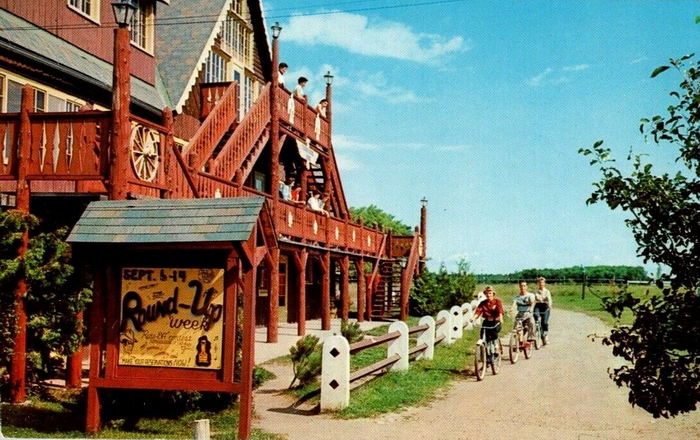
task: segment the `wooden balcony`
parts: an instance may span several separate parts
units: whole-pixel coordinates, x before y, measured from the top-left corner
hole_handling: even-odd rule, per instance
[[[296,130],[298,134],[311,140],[325,148],[329,148],[331,144],[330,135],[330,127],[329,120],[321,115],[305,101],[293,96],[291,92],[281,87],[275,87],[277,107],[277,115],[279,115],[281,122]]]

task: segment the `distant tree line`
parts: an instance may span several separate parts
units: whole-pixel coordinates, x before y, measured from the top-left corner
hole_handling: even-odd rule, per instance
[[[356,222],[361,218],[365,226],[374,227],[379,226],[398,235],[412,235],[413,231],[411,227],[407,225],[390,214],[377,207],[376,205],[370,204],[369,206],[361,207],[350,207],[349,209],[352,221]]]
[[[546,278],[550,282],[572,282],[579,283],[583,281],[584,273],[587,281],[607,282],[610,281],[622,282],[632,280],[651,280],[642,266],[617,266],[602,265],[598,266],[575,266],[563,268],[553,269],[548,268],[540,269],[535,268],[522,270],[508,274],[480,274],[476,276],[479,283],[500,283],[515,282],[522,279],[527,280],[532,280],[541,276]]]

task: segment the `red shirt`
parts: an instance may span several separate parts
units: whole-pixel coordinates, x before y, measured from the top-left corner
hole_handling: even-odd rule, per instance
[[[477,308],[475,312],[476,315],[481,315],[486,320],[490,321],[494,321],[503,314],[503,306],[501,300],[497,298],[494,298],[490,300],[485,300],[480,303]]]

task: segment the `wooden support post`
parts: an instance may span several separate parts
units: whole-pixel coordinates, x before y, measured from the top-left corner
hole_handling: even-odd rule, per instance
[[[267,343],[276,343],[278,340],[279,303],[279,260],[280,252],[279,248],[275,248],[270,251],[271,255],[270,262],[271,267],[269,271],[269,284],[267,338]]]
[[[322,312],[321,316],[322,326],[322,330],[330,330],[331,326],[330,284],[331,267],[330,258],[330,252],[327,251],[322,253],[322,262],[321,266],[323,270],[321,284],[321,302]]]
[[[130,105],[130,32],[127,26],[119,26],[114,31],[113,91],[112,98],[112,137],[110,157],[109,196],[110,200],[122,200],[127,198],[127,176],[129,161],[130,125],[129,121]]]
[[[343,256],[340,261],[341,265],[340,267],[341,271],[341,284],[340,288],[342,309],[341,315],[342,319],[347,320],[349,316],[349,256]]]
[[[25,299],[28,287],[25,278],[17,281],[15,289],[15,303],[16,331],[13,343],[13,351],[10,362],[10,403],[23,403],[26,397],[26,385],[25,381],[26,367],[26,335],[27,317],[25,307]],[[28,215],[30,211],[30,188],[26,177],[29,165],[31,141],[29,112],[33,109],[33,102],[34,92],[28,84],[22,87],[19,129],[20,135],[18,153],[16,199],[16,209]],[[29,231],[25,230],[22,234],[22,238],[17,253],[17,258],[21,260],[27,251],[29,242]]]
[[[81,345],[75,352],[69,354],[67,358],[66,369],[66,388],[80,388],[82,383],[81,377],[82,371],[82,359],[83,351]],[[76,318],[79,324],[79,332],[82,333],[83,329],[82,325],[83,323],[83,312],[79,311]]]
[[[243,303],[243,327],[242,350],[243,361],[241,367],[241,383],[242,387],[240,396],[239,417],[238,438],[242,440],[246,440],[250,438],[253,403],[253,378],[255,338],[255,321],[256,277],[257,267],[253,266],[244,269],[243,280],[244,289],[243,294],[244,298]],[[256,234],[256,227],[251,234]]]
[[[100,415],[100,404],[97,386],[94,381],[100,378],[102,367],[103,339],[103,334],[105,330],[102,321],[105,315],[104,297],[107,289],[106,268],[103,266],[97,266],[95,272],[95,277],[93,298],[89,307],[90,321],[90,326],[88,335],[90,346],[90,370],[89,368],[90,380],[87,395],[86,422],[85,429],[87,434],[94,434],[98,432],[101,424]]]
[[[305,248],[299,252],[294,254],[294,258],[297,275],[296,280],[297,300],[297,336],[305,336],[306,312],[306,269],[308,257],[308,252]]]
[[[366,279],[364,273],[364,261],[361,257],[361,259],[355,261],[355,265],[357,276],[357,322],[363,322],[365,318],[366,308]]]
[[[174,190],[173,186],[174,182],[173,175],[177,165],[172,149],[175,148],[174,135],[174,119],[172,110],[167,107],[162,110],[162,119],[163,125],[166,129],[166,134],[164,138],[164,145],[161,146],[161,153],[163,156],[162,162],[163,161],[167,190],[163,191],[163,198],[171,198]]]

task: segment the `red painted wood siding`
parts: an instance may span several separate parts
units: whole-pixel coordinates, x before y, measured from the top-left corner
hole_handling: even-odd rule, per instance
[[[87,18],[69,7],[67,0],[26,0],[22,1],[14,0],[0,0],[0,7],[36,25],[111,64],[113,57],[113,39],[114,17],[111,5],[112,0],[101,0],[99,24]],[[151,84],[155,83],[155,58],[132,44],[131,59],[131,74]]]

